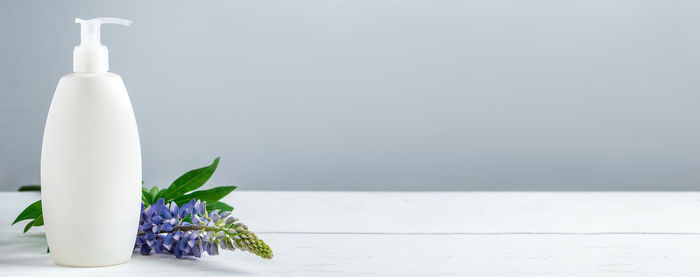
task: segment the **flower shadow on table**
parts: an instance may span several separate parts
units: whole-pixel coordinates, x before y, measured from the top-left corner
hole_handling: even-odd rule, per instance
[[[208,256],[201,259],[190,257],[178,259],[168,254],[154,254],[147,256],[143,256],[136,252],[128,264],[94,268],[77,268],[58,266],[52,262],[49,255],[46,251],[47,244],[45,234],[41,233],[29,233],[27,234],[11,234],[3,235],[0,244],[0,268],[4,277],[4,273],[14,274],[30,274],[34,271],[44,271],[51,268],[65,270],[76,273],[98,272],[103,273],[125,273],[124,271],[136,274],[147,273],[157,268],[160,273],[170,272],[174,274],[182,273],[184,267],[188,271],[213,275],[246,275],[253,274],[239,268],[233,263],[220,259],[212,259]]]
[[[141,255],[135,252],[130,263],[136,266],[162,268],[162,271],[170,271],[174,274],[182,273],[183,268],[186,268],[188,272],[197,272],[197,274],[213,275],[216,276],[220,274],[254,275],[253,273],[237,268],[235,260],[228,256],[226,260],[221,257],[211,257],[207,256],[202,258],[186,257],[177,260],[174,255],[168,254],[153,254],[146,256]]]

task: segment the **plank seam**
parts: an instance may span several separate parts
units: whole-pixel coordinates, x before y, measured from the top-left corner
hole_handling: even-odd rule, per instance
[[[289,234],[312,235],[322,235],[326,234],[331,235],[492,235],[496,236],[501,235],[700,235],[700,232],[299,232],[291,231],[271,232],[255,232],[258,234]]]

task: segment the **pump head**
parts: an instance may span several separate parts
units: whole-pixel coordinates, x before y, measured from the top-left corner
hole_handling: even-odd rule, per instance
[[[101,44],[100,35],[100,28],[102,24],[118,24],[128,26],[133,22],[128,20],[119,18],[97,18],[86,20],[76,18],[75,22],[81,24],[81,45],[74,47],[74,59],[73,68],[74,72],[105,72],[109,70],[109,64],[108,51],[107,47]]]

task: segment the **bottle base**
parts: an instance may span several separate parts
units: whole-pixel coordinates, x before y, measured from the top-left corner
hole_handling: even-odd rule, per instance
[[[129,259],[117,261],[113,261],[101,263],[75,263],[53,260],[55,259],[51,259],[53,263],[59,266],[67,267],[82,268],[104,267],[115,266],[125,264],[129,262],[131,257],[129,257]]]

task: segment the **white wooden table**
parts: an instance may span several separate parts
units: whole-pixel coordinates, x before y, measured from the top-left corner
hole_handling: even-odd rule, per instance
[[[22,235],[23,224],[10,227],[11,221],[25,206],[38,198],[38,193],[0,193],[0,259],[0,276],[199,276],[224,276],[247,275],[270,276],[675,276],[700,276],[700,193],[619,192],[302,192],[236,191],[226,200],[236,207],[235,214],[272,247],[275,253],[273,260],[265,260],[243,252],[226,252],[219,256],[179,260],[169,255],[134,256],[128,264],[99,268],[71,268],[54,266],[45,252],[46,243],[41,229]]]

